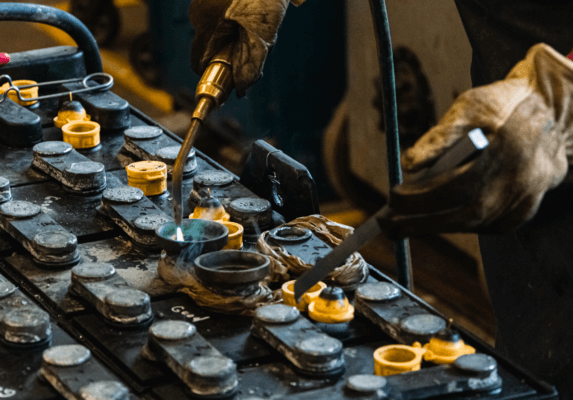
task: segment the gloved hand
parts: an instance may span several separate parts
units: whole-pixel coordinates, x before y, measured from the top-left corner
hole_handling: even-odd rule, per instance
[[[290,0],[192,0],[189,10],[190,21],[196,30],[191,51],[191,65],[194,72],[201,75],[215,54],[228,43],[234,43],[232,54],[232,66],[234,82],[234,86],[239,97],[244,96],[248,88],[256,82],[262,75],[263,66],[270,49],[276,42],[278,29],[283,19]],[[301,4],[306,0],[291,0],[293,4],[297,5]]]
[[[416,172],[430,165],[472,129],[478,127],[486,133],[490,143],[477,158],[450,171],[431,178],[401,184],[391,191],[390,203],[393,213],[391,220],[398,236],[445,232],[480,232],[489,233],[504,232],[525,222],[535,214],[546,192],[555,187],[565,178],[572,157],[573,125],[573,62],[545,44],[537,44],[528,51],[526,58],[518,63],[502,81],[469,90],[459,97],[435,127],[418,140],[415,145],[403,154],[402,163],[405,172]]]

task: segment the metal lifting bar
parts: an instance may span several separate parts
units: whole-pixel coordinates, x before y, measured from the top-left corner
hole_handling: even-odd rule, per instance
[[[375,29],[378,52],[381,81],[381,91],[383,99],[383,106],[389,176],[390,187],[400,184],[402,180],[402,175],[400,161],[400,152],[395,81],[393,56],[391,38],[387,10],[384,0],[369,0]],[[413,290],[412,273],[409,240],[403,239],[395,242],[395,247],[398,283],[409,290]]]
[[[20,101],[30,102],[65,96],[73,94],[91,91],[104,91],[109,90],[113,86],[114,80],[111,75],[104,73],[94,73],[82,78],[77,78],[55,81],[24,85],[14,86],[11,77],[8,75],[0,75],[0,85],[5,78],[8,81],[10,85],[3,93],[0,93],[0,105],[7,97],[9,91],[16,91],[17,94]],[[22,98],[20,90],[33,87],[38,87],[54,85],[66,83],[79,82],[81,81],[84,89],[80,89],[36,97],[30,98]],[[97,77],[102,77],[107,78],[108,81],[95,86],[89,86],[87,81]]]
[[[103,72],[102,62],[97,43],[91,33],[82,22],[72,15],[56,8],[42,5],[8,2],[10,3],[0,3],[0,21],[14,21],[35,22],[50,25],[59,28],[68,34],[77,44],[79,49],[83,51],[86,70],[88,74],[99,72]]]

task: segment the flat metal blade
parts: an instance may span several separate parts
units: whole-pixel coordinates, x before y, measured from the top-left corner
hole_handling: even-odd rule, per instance
[[[329,253],[325,257],[318,260],[314,267],[307,271],[296,280],[294,284],[294,293],[297,303],[304,293],[310,289],[333,270],[338,267],[344,264],[348,258],[356,251],[383,231],[378,222],[379,213],[376,214],[370,218],[350,235],[344,239],[342,243],[336,247]]]

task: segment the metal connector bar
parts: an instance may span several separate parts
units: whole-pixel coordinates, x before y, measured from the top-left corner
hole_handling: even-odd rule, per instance
[[[13,85],[11,77],[8,75],[0,75],[0,85],[5,78],[9,82],[10,86],[5,92],[0,94],[0,104],[6,99],[10,91],[15,91],[17,94],[20,101],[27,102],[37,101],[71,95],[72,94],[94,91],[107,91],[113,86],[114,80],[111,75],[104,73],[94,73],[82,78],[78,78],[55,81],[39,83],[35,84],[18,86]],[[84,88],[76,90],[31,98],[23,98],[19,90],[34,87],[39,87],[63,84],[66,83],[81,82]],[[95,86],[88,86],[88,81],[97,77],[103,77],[108,79],[108,81]]]

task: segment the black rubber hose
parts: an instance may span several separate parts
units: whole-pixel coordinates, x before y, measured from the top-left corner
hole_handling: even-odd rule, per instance
[[[58,28],[70,35],[84,55],[87,75],[97,72],[103,72],[103,68],[98,46],[92,34],[82,22],[72,15],[56,8],[37,4],[17,3],[0,3],[0,21],[11,21],[34,22],[50,25]]]
[[[370,6],[374,24],[378,51],[380,73],[381,79],[381,91],[383,99],[383,106],[389,174],[390,187],[400,184],[402,180],[402,175],[400,161],[400,150],[398,126],[397,108],[393,54],[389,24],[385,0],[370,0]],[[413,290],[411,261],[409,243],[408,239],[396,241],[395,246],[398,283],[408,289]]]

